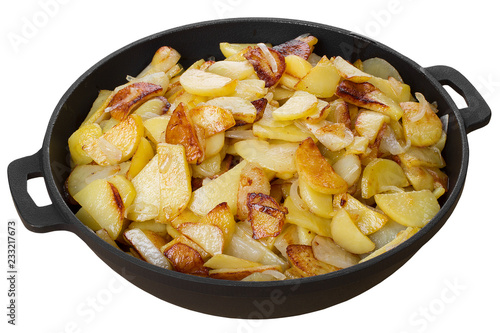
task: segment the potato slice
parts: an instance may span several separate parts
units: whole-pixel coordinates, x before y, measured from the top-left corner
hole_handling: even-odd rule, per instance
[[[126,240],[131,243],[144,260],[154,265],[164,268],[169,269],[173,269],[170,263],[161,251],[157,245],[161,245],[156,238],[154,233],[151,231],[149,235],[141,229],[130,229],[125,231],[123,235]],[[164,240],[161,242],[166,243],[166,241]],[[163,239],[159,236],[156,236],[161,239]],[[153,238],[153,240],[149,238]]]
[[[178,215],[187,207],[191,197],[191,173],[186,159],[185,148],[181,145],[173,145],[165,143],[157,146],[158,165],[160,176],[160,213],[158,217],[158,222],[163,223],[168,223]]]
[[[398,188],[402,188],[410,185],[402,168],[394,161],[386,159],[377,158],[368,163],[363,171],[363,174],[361,180],[361,185],[362,197],[366,199],[370,198],[375,194],[393,190],[394,187]]]
[[[254,163],[248,163],[242,170],[240,175],[238,192],[237,211],[237,216],[239,220],[246,220],[248,216],[249,208],[247,205],[248,201],[248,194],[253,193],[261,193],[266,195],[270,195],[271,187],[269,181],[263,169]]]
[[[321,261],[336,267],[339,268],[346,268],[354,265],[358,263],[360,259],[358,255],[353,254],[347,251],[335,243],[332,239],[333,238],[316,235],[313,240],[311,245],[314,257]]]
[[[312,64],[302,57],[293,54],[285,56],[286,68],[285,72],[299,79],[303,78],[312,68]]]
[[[126,217],[131,220],[136,221],[145,221],[154,219],[158,216],[160,209],[160,175],[158,159],[158,155],[155,155],[137,175],[132,179],[132,183],[136,191],[136,197],[133,203],[127,211]]]
[[[355,126],[356,131],[362,136],[368,139],[372,145],[375,141],[379,132],[384,124],[390,124],[390,117],[375,111],[363,110],[358,114],[356,119]]]
[[[330,218],[333,211],[333,197],[331,194],[327,194],[316,191],[309,186],[303,179],[299,177],[299,192],[301,197],[308,207],[310,211],[319,216],[325,218]]]
[[[89,156],[87,152],[82,148],[98,138],[102,135],[102,129],[98,124],[92,123],[93,124],[83,125],[71,135],[68,140],[68,145],[71,157],[73,162],[77,165],[82,165],[86,164],[91,163],[93,159]]]
[[[401,106],[404,112],[402,119],[404,131],[407,138],[411,141],[412,145],[421,147],[428,146],[435,144],[438,142],[442,135],[442,125],[441,121],[431,108],[429,104],[421,94],[420,94],[422,101],[419,103],[411,102],[401,103]]]
[[[255,136],[261,139],[273,139],[291,142],[300,142],[304,140],[311,135],[303,131],[296,126],[294,124],[282,127],[270,127],[264,126],[256,122],[252,127],[252,131]]]
[[[268,90],[265,86],[265,82],[261,80],[257,79],[252,79],[247,79],[238,81],[234,92],[228,97],[238,97],[247,100],[251,101],[256,100],[262,98],[267,94]]]
[[[111,99],[113,91],[107,90],[99,90],[98,96],[94,101],[90,110],[84,121],[82,123],[80,127],[94,123],[96,123],[98,119],[102,117],[105,107]]]
[[[233,215],[227,203],[223,202],[214,207],[209,213],[200,219],[199,223],[206,223],[214,225],[220,228],[224,235],[224,240],[225,244],[229,243],[235,230],[236,223]]]
[[[302,122],[306,127],[323,145],[332,151],[338,151],[347,147],[353,142],[354,138],[353,134],[349,128],[343,123],[333,123],[326,120],[322,120],[314,123],[306,122]]]
[[[332,62],[324,55],[317,64],[310,70],[308,74],[301,79],[295,86],[295,89],[308,92],[319,98],[329,98],[333,96],[341,77],[340,76]]]
[[[236,153],[248,161],[256,164],[263,168],[280,173],[293,173],[297,171],[294,161],[294,156],[299,146],[299,143],[283,143],[271,144],[266,141],[260,140],[243,140],[234,144],[234,148]]]
[[[419,191],[376,194],[375,201],[380,209],[392,219],[398,223],[410,227],[423,227],[439,212],[440,206],[436,198],[432,192],[428,190],[423,190]]]
[[[346,153],[345,155],[336,160],[333,166],[334,171],[347,182],[348,186],[350,187],[356,184],[360,177],[362,172],[362,168],[361,163],[359,156],[350,153]]]
[[[265,87],[272,87],[277,83],[285,71],[286,65],[284,56],[277,51],[271,48],[268,48],[265,44],[259,43],[257,47],[250,47],[243,56],[246,58],[253,67],[259,78],[265,82]]]
[[[254,68],[250,62],[246,61],[232,61],[227,60],[223,61],[218,61],[211,65],[207,70],[208,72],[231,78],[237,80],[243,80],[245,79],[254,73]]]
[[[312,52],[314,45],[318,42],[317,38],[313,36],[308,35],[306,36],[300,36],[296,38],[275,46],[272,48],[274,49],[282,54],[286,57],[292,55],[297,56],[305,60],[307,60]]]
[[[394,101],[384,94],[372,84],[367,82],[359,83],[352,82],[348,80],[340,82],[336,90],[337,95],[346,101],[359,107],[366,108],[371,110],[380,112],[387,115],[394,120],[399,120],[403,114],[403,112],[399,104]]]
[[[161,46],[155,53],[150,64],[136,77],[141,78],[148,75],[159,72],[166,72],[176,65],[179,60],[180,60],[181,56],[176,50],[170,47],[166,46]]]
[[[344,59],[337,55],[333,61],[333,64],[336,68],[339,74],[344,78],[353,82],[360,83],[367,81],[373,76],[360,70]]]
[[[318,103],[317,103],[315,111],[310,115],[305,118],[306,122],[313,124],[325,120],[328,116],[330,112],[332,109],[332,104],[329,103],[323,100],[318,99]]]
[[[301,178],[313,189],[321,193],[330,194],[336,194],[346,192],[348,187],[346,182],[338,175],[335,172],[331,166],[321,154],[321,153],[310,137],[302,142],[297,150],[295,157],[295,162],[300,179]]]
[[[133,113],[142,116],[143,120],[148,119],[156,115],[160,116],[166,114],[170,109],[171,105],[166,98],[162,96],[154,97],[149,99],[139,106]]]
[[[401,161],[404,166],[409,168],[412,167],[442,168],[446,166],[446,164],[438,148],[432,147],[418,147],[410,146],[404,153],[397,155]]]
[[[213,135],[224,131],[232,127],[236,124],[235,120],[231,112],[223,108],[211,105],[201,105],[189,110],[189,114],[194,124],[195,124],[201,127],[205,130],[205,137],[209,137]]]
[[[205,223],[199,223],[187,222],[178,226],[178,230],[184,235],[188,237],[202,247],[206,251],[213,256],[213,255],[222,253],[224,246],[224,234],[221,229],[217,226],[211,224]]]
[[[184,146],[187,162],[191,164],[199,164],[205,159],[204,148],[201,140],[199,131],[197,131],[194,123],[184,105],[181,102],[174,111],[169,121],[165,134],[165,142],[174,145],[179,144]]]
[[[287,120],[291,120],[303,118],[308,116],[312,114],[316,109],[317,104],[318,100],[315,96],[305,91],[298,90],[294,93],[282,106],[273,111],[272,115],[274,119],[282,121]]]
[[[182,243],[176,243],[167,249],[164,254],[172,264],[174,270],[183,273],[200,276],[208,276],[208,269],[204,266],[204,262],[202,257],[198,251],[187,245]]]
[[[239,97],[233,97],[230,96],[226,97],[220,97],[214,98],[210,100],[205,103],[206,105],[210,105],[222,108],[231,112],[235,121],[237,122],[252,123],[256,120],[257,116],[257,110],[253,104],[249,101],[243,98]]]
[[[159,143],[164,143],[166,136],[166,130],[171,117],[170,115],[164,115],[145,120],[143,124],[144,124],[145,134],[150,141],[155,145]]]
[[[216,254],[207,261],[204,266],[211,269],[229,269],[250,268],[255,267],[262,266],[262,264],[243,259],[225,254]]]
[[[286,216],[286,223],[288,223],[296,225],[312,231],[317,234],[324,236],[330,237],[330,224],[331,218],[323,218],[306,210],[302,210],[295,205],[290,197],[287,197],[282,205],[288,210],[288,214]]]
[[[314,276],[329,273],[338,270],[338,268],[324,262],[320,261],[314,257],[314,254],[311,246],[294,244],[288,246],[286,250],[288,258],[293,267],[304,277]]]
[[[356,254],[361,254],[369,252],[375,248],[375,244],[365,235],[361,231],[345,209],[341,208],[334,216],[331,223],[331,228],[332,238],[335,242],[337,244],[349,252]]]
[[[253,232],[253,239],[259,239],[269,237],[275,237],[280,234],[285,221],[285,217],[288,212],[286,208],[279,205],[271,196],[261,193],[250,193],[247,195],[248,219],[251,224]]]
[[[115,240],[121,231],[123,226],[124,214],[124,205],[117,188],[111,183],[103,179],[96,179],[86,186],[73,197],[82,207],[87,212],[88,212],[102,228],[106,229],[112,239]]]
[[[96,235],[107,243],[118,249],[120,249],[116,242],[111,238],[106,230],[107,229],[100,229],[96,231]]]
[[[344,192],[343,194],[335,195],[333,202],[334,208],[340,209],[341,208],[345,209],[351,216],[356,217],[356,223],[358,228],[366,235],[372,234],[384,226],[388,220],[387,216],[379,212],[364,204],[349,194]]]
[[[107,180],[116,187],[119,193],[123,203],[124,209],[126,209],[131,205],[135,198],[136,192],[134,187],[130,180],[129,180],[123,175],[114,175]]]
[[[85,225],[89,228],[94,231],[99,231],[102,227],[97,222],[85,209],[81,208],[74,215]]]
[[[101,137],[82,147],[83,151],[87,153],[98,165],[108,165],[117,164],[127,160],[135,153],[141,139],[144,135],[144,128],[141,117],[137,115],[131,115],[105,133]]]
[[[230,208],[233,215],[235,215],[237,211],[237,194],[238,192],[240,175],[243,168],[248,162],[242,160],[239,164],[212,181],[194,191],[193,191],[191,200],[188,207],[191,211],[200,216],[204,216],[217,205],[223,202],[226,202]]]
[[[131,164],[129,169],[127,173],[127,178],[130,179],[134,178],[147,164],[154,156],[154,151],[149,142],[146,138],[142,137],[136,151],[135,152],[131,159]]]
[[[237,81],[227,77],[197,69],[188,69],[181,75],[180,80],[182,87],[189,93],[202,96],[225,96],[233,93],[236,87]]]
[[[167,226],[167,225],[150,220],[150,221],[139,222],[135,221],[131,222],[128,226],[128,229],[140,229],[144,231],[151,231],[158,235],[162,237],[168,237]]]
[[[104,166],[92,164],[86,165],[78,165],[73,169],[65,183],[68,194],[72,197],[89,184],[94,180],[99,179],[105,179],[110,177],[116,174],[121,171],[121,166],[119,165]]]
[[[398,233],[396,237],[391,241],[382,247],[376,250],[358,262],[360,263],[364,262],[384,253],[394,248],[410,238],[412,236],[417,233],[420,229],[421,228],[413,227],[407,227],[406,229]]]
[[[209,271],[209,276],[212,278],[230,280],[241,280],[256,272],[263,272],[273,270],[280,272],[282,271],[280,266],[276,265],[261,265],[256,267],[236,268],[226,268],[214,269]]]
[[[162,86],[156,84],[144,82],[138,82],[127,85],[115,93],[107,106],[105,111],[110,113],[111,117],[120,121],[122,121],[136,108],[146,100],[153,97],[162,95],[164,92]]]

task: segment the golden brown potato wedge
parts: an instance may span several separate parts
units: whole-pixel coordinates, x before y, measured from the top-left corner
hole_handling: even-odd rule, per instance
[[[329,264],[320,261],[314,257],[314,254],[311,246],[305,245],[292,244],[292,245],[287,246],[286,252],[289,260],[293,267],[300,273],[302,277],[307,277],[319,275],[329,273],[338,270],[338,268]]]
[[[265,87],[270,87],[275,85],[284,73],[286,66],[285,60],[283,55],[277,51],[262,44],[259,46],[250,48],[244,55],[244,56],[252,65],[259,78],[265,82]]]
[[[229,243],[235,230],[236,223],[233,215],[229,206],[226,202],[222,202],[215,207],[206,215],[200,219],[199,223],[206,223],[211,224],[220,228],[224,235],[224,240],[225,244]]]
[[[258,239],[268,237],[275,237],[280,234],[284,223],[286,214],[288,213],[287,208],[280,205],[270,196],[261,193],[248,193],[247,198],[247,205],[249,213],[248,218],[251,224],[253,232],[253,238]]]
[[[183,104],[181,102],[173,112],[168,124],[165,136],[165,142],[171,144],[180,144],[184,146],[188,163],[193,164],[199,164],[205,159],[204,147],[200,138],[200,131],[197,131],[194,123],[191,119],[188,112]]]
[[[204,262],[199,252],[187,245],[182,243],[176,243],[167,249],[164,254],[172,264],[174,270],[183,273],[200,276],[208,276],[208,268],[204,267]]]
[[[209,137],[213,135],[224,131],[232,127],[236,124],[235,120],[231,112],[223,108],[211,105],[200,105],[188,111],[193,123],[203,128],[205,132],[205,136]]]
[[[144,82],[138,82],[126,86],[114,94],[110,102],[106,108],[106,112],[110,112],[111,117],[120,121],[124,120],[130,113],[142,103],[149,98],[162,95],[164,92],[162,86],[155,84]]]
[[[299,176],[313,189],[319,192],[329,194],[336,194],[346,192],[348,187],[346,182],[338,175],[336,174],[331,165],[327,162],[314,142],[310,137],[302,142],[297,150],[295,157],[295,162]]]
[[[245,220],[248,216],[248,205],[247,207],[249,193],[260,193],[268,195],[270,194],[271,187],[268,179],[264,171],[261,167],[254,163],[248,163],[242,170],[240,176],[238,192],[237,216],[239,220]]]

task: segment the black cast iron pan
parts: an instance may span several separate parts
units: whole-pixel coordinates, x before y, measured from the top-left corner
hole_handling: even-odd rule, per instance
[[[491,112],[487,104],[470,82],[455,69],[445,66],[425,68],[386,46],[367,38],[338,28],[310,22],[271,18],[242,18],[203,22],[168,30],[145,38],[126,46],[103,59],[78,78],[61,99],[50,118],[42,147],[36,154],[13,161],[8,168],[9,183],[14,203],[24,225],[33,232],[47,232],[57,230],[68,230],[78,235],[108,265],[135,285],[165,301],[196,311],[220,316],[248,318],[267,318],[291,316],[322,309],[347,300],[371,288],[386,278],[400,267],[443,226],[457,204],[465,183],[469,154],[467,133],[485,126],[489,121]],[[201,58],[215,57],[220,59],[219,42],[269,42],[276,45],[305,33],[310,33],[320,39],[315,49],[316,54],[332,56],[339,55],[350,61],[375,57],[384,58],[397,68],[406,83],[412,87],[412,92],[422,92],[429,101],[437,101],[440,111],[439,116],[449,114],[448,139],[443,154],[447,163],[446,172],[449,176],[450,189],[440,200],[441,210],[420,232],[398,247],[374,259],[352,267],[324,275],[294,280],[267,282],[224,281],[187,275],[163,269],[144,262],[114,248],[101,240],[75,217],[72,209],[63,198],[64,183],[70,171],[67,139],[83,120],[100,89],[111,89],[124,82],[125,76],[138,74],[147,64],[156,50],[163,45],[174,47],[183,57],[180,62],[186,66]],[[27,179],[43,176],[52,204],[42,207],[37,207],[27,192]],[[464,98],[468,106],[459,110],[442,85],[449,85]]]

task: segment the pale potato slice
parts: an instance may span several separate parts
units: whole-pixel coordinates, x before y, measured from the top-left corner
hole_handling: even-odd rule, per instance
[[[384,79],[388,79],[389,77],[393,77],[401,82],[403,81],[399,73],[395,67],[391,65],[388,61],[380,58],[375,57],[367,59],[362,62],[363,68],[365,72],[377,77]]]
[[[140,222],[135,221],[131,222],[128,226],[128,229],[135,229],[137,228],[146,231],[146,230],[154,232],[160,236],[164,237],[168,237],[167,226],[166,224],[158,223],[152,220],[148,221]]]
[[[228,97],[237,97],[242,98],[246,100],[253,101],[264,97],[268,92],[268,88],[265,87],[265,82],[261,80],[257,79],[252,79],[248,78],[248,79],[238,81],[234,92]]]
[[[195,124],[201,127],[205,130],[205,136],[208,137],[213,136],[213,135],[224,131],[232,127],[236,124],[235,120],[231,112],[227,110],[217,106],[211,105],[200,105],[188,111],[190,116],[194,124]]]
[[[174,145],[179,144],[184,146],[187,162],[191,164],[197,164],[202,162],[205,158],[205,154],[203,141],[204,137],[200,137],[202,134],[198,131],[185,106],[181,103],[177,107],[172,114],[165,133],[165,142]]]
[[[281,121],[288,120],[293,120],[303,118],[308,116],[312,114],[316,109],[317,104],[319,100],[314,95],[304,91],[298,90],[281,106],[273,111],[272,115],[274,119]]]
[[[347,147],[353,142],[354,138],[352,131],[343,123],[333,123],[327,120],[322,120],[314,123],[308,122],[300,122],[306,126],[306,127],[314,136],[319,141],[327,148],[332,151],[338,151]]]
[[[132,179],[141,171],[154,156],[154,151],[150,143],[146,138],[142,137],[138,146],[134,154],[131,159],[130,169],[127,172],[127,178]]]
[[[145,261],[157,266],[168,269],[172,269],[172,265],[170,263],[164,255],[157,246],[161,244],[155,244],[155,241],[150,239],[144,231],[140,229],[130,229],[125,231],[123,235],[126,240],[132,244],[132,245]]]
[[[349,252],[344,249],[335,243],[332,239],[333,238],[316,235],[313,240],[311,245],[313,253],[315,258],[321,261],[336,267],[339,268],[346,268],[354,265],[358,263],[360,259],[358,255]]]
[[[170,115],[164,115],[148,119],[143,122],[145,131],[145,134],[150,141],[155,145],[159,143],[164,143],[166,135],[166,130],[171,117]]]
[[[239,220],[245,220],[248,216],[249,209],[247,205],[248,201],[248,195],[251,193],[261,193],[269,196],[271,190],[271,186],[267,177],[263,169],[254,163],[248,163],[242,170],[240,175],[238,192],[237,211],[237,216]]]
[[[82,123],[80,127],[97,122],[98,119],[101,118],[104,112],[104,109],[107,104],[110,101],[113,91],[107,90],[100,90],[96,99],[95,99],[89,112],[85,119]]]
[[[307,277],[319,275],[329,273],[338,270],[338,268],[324,262],[320,261],[314,257],[314,254],[311,246],[303,245],[293,244],[288,246],[286,250],[289,260],[292,265],[303,277]]]
[[[116,242],[111,238],[106,230],[107,229],[100,229],[96,231],[96,235],[107,243],[118,249],[120,249]]]
[[[174,270],[183,273],[200,276],[208,276],[208,269],[204,266],[204,262],[202,257],[198,251],[186,244],[182,243],[176,243],[169,247],[164,253],[165,257],[171,262]]]
[[[310,115],[305,118],[306,121],[313,124],[321,121],[326,119],[333,108],[332,109],[332,104],[323,100],[319,99],[318,98],[318,103],[317,103],[315,111]]]
[[[237,80],[243,80],[245,79],[254,73],[254,69],[250,62],[246,61],[232,61],[227,60],[223,61],[218,61],[212,64],[207,70],[208,72],[231,78]]]
[[[327,194],[316,191],[309,186],[303,179],[299,177],[299,190],[300,196],[306,204],[311,212],[321,217],[326,218],[330,218],[333,211],[333,197],[331,194]]]
[[[336,213],[332,219],[331,226],[331,230],[332,238],[335,242],[337,244],[349,252],[356,254],[361,254],[369,252],[375,248],[375,244],[365,235],[359,229],[349,214],[345,209],[341,208]]]
[[[221,154],[216,154],[213,156],[205,159],[204,161],[197,165],[191,165],[191,176],[194,178],[204,178],[208,177],[211,178],[217,175],[221,170],[221,163],[222,161]]]
[[[203,266],[213,269],[219,269],[228,268],[232,269],[245,268],[250,268],[255,267],[262,266],[262,264],[243,259],[225,254],[216,254],[207,261]]]
[[[308,92],[319,98],[329,98],[333,96],[336,90],[338,84],[341,78],[337,70],[331,61],[324,55],[317,64],[295,85],[295,89]]]
[[[414,227],[407,227],[406,229],[398,233],[396,237],[391,241],[382,247],[376,250],[358,262],[360,263],[364,262],[384,253],[396,247],[408,239],[415,234],[420,230],[420,228]]]
[[[226,133],[222,132],[213,135],[207,138],[205,138],[205,157],[208,158],[218,155],[222,152],[225,146],[225,134]]]
[[[413,167],[442,168],[446,166],[444,159],[438,149],[434,147],[418,147],[410,146],[404,153],[397,155],[401,161],[404,166],[409,168]]]
[[[200,216],[204,216],[217,205],[223,202],[226,202],[230,208],[233,215],[237,214],[237,194],[238,192],[240,175],[243,168],[247,163],[247,161],[242,161],[239,164],[212,181],[194,191],[188,207],[191,211]]]
[[[295,205],[290,197],[287,197],[282,205],[288,210],[288,214],[286,216],[286,222],[292,224],[299,226],[312,231],[317,234],[324,236],[331,237],[330,228],[330,218],[324,218],[317,215],[307,210],[302,210]]]
[[[438,142],[442,135],[442,125],[441,121],[431,108],[429,104],[421,94],[420,95],[422,100],[420,103],[410,102],[402,103],[401,106],[404,112],[402,119],[404,131],[407,138],[411,141],[412,145],[421,147],[430,146]]]
[[[181,224],[185,222],[199,222],[201,218],[201,217],[197,215],[190,210],[186,208],[175,218],[170,222],[170,225],[177,229],[177,227]]]
[[[158,155],[155,155],[137,175],[132,179],[132,183],[136,191],[136,197],[133,203],[129,208],[126,213],[127,218],[134,221],[145,221],[154,219],[158,216],[160,209],[160,175],[158,159]]]
[[[272,127],[264,126],[258,123],[254,123],[252,127],[252,131],[255,136],[261,139],[273,139],[291,142],[300,142],[312,135],[303,131],[293,124],[287,126],[281,127]]]
[[[342,193],[344,194],[335,195],[333,202],[334,208],[338,209],[342,208],[346,210],[351,216],[356,217],[355,221],[359,229],[366,235],[372,234],[384,226],[388,220],[387,216],[362,203],[351,195],[347,193]]]
[[[90,214],[101,227],[107,230],[110,236],[114,240],[117,238],[123,227],[124,213],[124,205],[117,188],[109,182],[103,179],[96,179],[86,186],[74,196],[74,199],[81,205],[84,210]]]
[[[236,227],[236,223],[233,215],[230,209],[228,204],[226,202],[222,202],[213,208],[210,212],[199,220],[199,223],[206,223],[211,224],[220,228],[224,235],[224,241],[227,245],[231,240],[234,233]]]
[[[205,223],[199,223],[187,222],[178,226],[178,230],[184,235],[188,237],[202,247],[206,251],[211,255],[219,254],[223,252],[224,246],[224,234],[221,229],[217,226],[211,224]]]
[[[83,151],[99,165],[108,165],[117,164],[127,160],[135,153],[141,139],[144,135],[144,127],[140,116],[132,114],[98,138],[87,144],[82,147]]]
[[[344,59],[337,55],[333,61],[333,64],[336,68],[339,74],[344,78],[353,82],[360,83],[367,81],[373,76],[360,70]]]
[[[204,104],[210,105],[222,108],[231,112],[233,117],[236,121],[241,121],[247,123],[252,123],[256,120],[257,116],[257,110],[253,104],[249,100],[239,97],[226,96],[224,97],[219,97],[211,99]]]
[[[410,86],[392,77],[387,78],[389,79],[384,79],[377,77],[372,77],[367,81],[372,84],[377,88],[385,95],[393,100],[398,103],[402,103],[410,101],[413,99]]]
[[[318,148],[314,143],[312,139],[308,138],[302,142],[297,150],[295,157],[295,162],[298,174],[311,188],[319,192],[327,194],[336,194],[346,192],[348,187],[346,182],[338,175],[335,172],[331,166],[321,154]]]
[[[377,158],[368,163],[364,169],[361,181],[361,185],[362,197],[366,199],[370,198],[375,194],[394,190],[394,188],[402,188],[410,185],[401,166],[392,160]]]
[[[184,146],[180,145],[173,145],[165,143],[157,145],[158,166],[160,175],[159,179],[160,183],[160,212],[158,218],[158,222],[167,223],[174,219],[178,215],[187,207],[191,197],[191,172],[186,157]]]
[[[68,194],[72,197],[89,184],[94,180],[99,179],[106,179],[120,172],[121,170],[121,165],[104,166],[92,164],[87,164],[85,165],[78,165],[73,169],[65,183]]]
[[[432,192],[428,190],[423,190],[419,191],[403,192],[376,194],[374,197],[379,208],[392,219],[398,223],[410,227],[423,227],[439,212],[440,206],[436,198]]]
[[[302,57],[298,56],[294,54],[289,55],[285,56],[286,67],[285,72],[299,79],[303,78],[312,68],[312,64]]]
[[[280,173],[293,173],[297,170],[294,161],[294,156],[299,146],[299,143],[283,143],[271,144],[266,141],[258,140],[243,140],[234,144],[234,148],[236,153],[248,161],[256,164],[263,168]]]
[[[89,156],[87,152],[82,148],[98,138],[102,135],[102,129],[98,124],[92,123],[93,124],[83,125],[71,135],[68,140],[68,145],[72,160],[76,165],[82,165],[86,164],[91,163],[93,159]]]
[[[349,187],[350,187],[356,184],[360,177],[362,172],[362,168],[360,158],[355,154],[345,152],[346,154],[338,159],[336,161],[332,166],[335,172],[346,181]]]
[[[181,55],[174,49],[170,47],[166,46],[161,46],[155,53],[150,64],[136,77],[141,78],[148,75],[159,72],[166,72],[175,66],[181,57]]]
[[[144,120],[148,119],[152,117],[159,116],[166,114],[170,109],[170,104],[166,98],[162,96],[160,96],[149,99],[139,106],[133,113],[141,116]]]
[[[230,78],[196,69],[188,69],[181,75],[180,80],[182,87],[189,93],[202,96],[224,96],[233,93],[236,87],[237,81]]]
[[[390,123],[390,117],[375,111],[363,110],[358,113],[355,124],[355,128],[358,133],[362,136],[368,139],[372,145],[375,141],[379,132],[384,124]]]

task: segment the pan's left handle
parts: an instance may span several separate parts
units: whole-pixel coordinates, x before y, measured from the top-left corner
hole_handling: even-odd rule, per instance
[[[15,206],[20,217],[25,226],[31,231],[40,233],[58,230],[65,230],[69,228],[69,223],[62,216],[54,204],[40,207],[36,205],[28,192],[27,187],[28,180],[39,177],[43,177],[42,166],[42,152],[41,150],[33,155],[18,159],[10,163],[7,170],[10,190]]]

